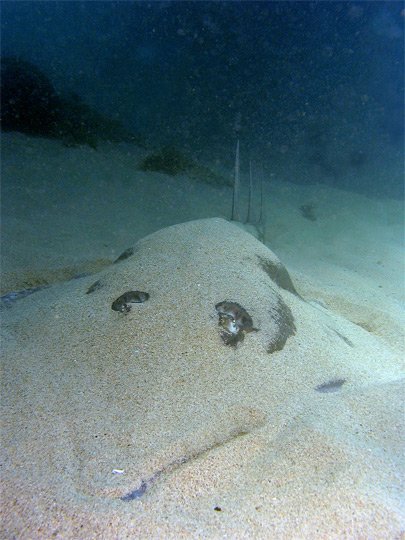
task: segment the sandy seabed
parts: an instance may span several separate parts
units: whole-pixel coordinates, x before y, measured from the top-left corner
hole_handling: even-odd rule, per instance
[[[48,286],[2,309],[2,538],[293,538],[400,538],[404,531],[403,490],[403,359],[404,352],[403,207],[398,201],[378,201],[323,186],[299,186],[273,180],[266,185],[267,232],[264,245],[240,227],[228,222],[231,190],[140,171],[136,167],[143,152],[128,145],[106,145],[97,151],[86,148],[65,148],[57,142],[3,134],[2,179],[2,295],[44,283]],[[224,300],[237,302],[248,311],[258,331],[244,333],[244,339],[233,348],[223,342],[215,305]],[[131,304],[127,315],[111,310],[112,301],[131,289],[150,293],[147,302]],[[299,206],[313,202],[317,221],[305,220]],[[113,265],[115,258],[132,245],[133,255]]]

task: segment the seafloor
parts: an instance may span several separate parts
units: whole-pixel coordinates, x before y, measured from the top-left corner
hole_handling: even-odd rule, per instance
[[[65,538],[235,538],[240,539],[399,538],[404,531],[403,482],[404,233],[402,203],[392,200],[378,200],[320,185],[301,186],[272,178],[264,184],[267,225],[265,246],[239,226],[229,222],[232,188],[212,186],[194,178],[139,171],[144,151],[127,144],[104,144],[97,149],[65,147],[57,142],[8,133],[2,137],[2,479],[1,538]],[[243,328],[237,343],[227,345],[215,306],[225,300],[239,303],[251,317],[255,330]],[[150,294],[145,302],[128,304],[128,312],[113,311],[112,303],[125,292],[138,290]],[[303,215],[303,205],[311,205],[315,220]],[[132,246],[131,255],[114,264],[119,255]],[[12,294],[31,288],[40,288],[31,294]]]

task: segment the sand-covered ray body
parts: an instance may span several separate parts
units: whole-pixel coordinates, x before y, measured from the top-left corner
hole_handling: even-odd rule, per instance
[[[91,538],[95,529],[104,538],[119,537],[124,529],[141,538],[212,538],[220,530],[223,537],[237,538],[241,530],[250,531],[246,538],[296,537],[290,517],[304,511],[311,537],[332,536],[333,519],[346,523],[345,507],[360,508],[375,532],[380,530],[372,517],[382,512],[397,532],[400,519],[397,509],[398,481],[392,465],[400,460],[399,428],[400,359],[364,329],[307,302],[296,293],[286,269],[269,249],[241,229],[221,219],[207,219],[165,228],[139,241],[132,256],[96,274],[45,288],[20,300],[3,312],[3,355],[2,398],[4,408],[2,438],[4,491],[14,507],[5,513],[5,527],[13,531],[15,511],[33,516],[48,516],[34,527],[43,529],[42,539],[75,523],[75,538]],[[247,312],[245,339],[230,349],[220,337],[216,304],[226,301],[235,302]],[[110,307],[126,291],[148,291],[149,300],[132,304],[125,316]],[[346,381],[336,393],[315,390],[329,381]],[[390,486],[380,496],[382,483]]]

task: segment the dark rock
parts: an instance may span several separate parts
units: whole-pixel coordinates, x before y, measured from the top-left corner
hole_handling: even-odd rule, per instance
[[[135,141],[135,137],[117,121],[105,117],[81,101],[79,97],[71,93],[60,93],[56,91],[47,76],[37,67],[33,64],[18,58],[6,57],[1,61],[1,130],[6,131],[17,131],[31,135],[59,139],[67,146],[74,146],[82,144],[95,148],[99,140],[128,141]]]

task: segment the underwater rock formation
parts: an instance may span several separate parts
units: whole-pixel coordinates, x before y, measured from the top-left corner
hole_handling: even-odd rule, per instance
[[[141,142],[132,133],[117,121],[104,116],[81,101],[78,95],[70,93],[61,93],[56,91],[49,79],[39,68],[30,62],[15,57],[6,57],[1,59],[1,130],[6,131],[17,131],[31,135],[60,139],[67,147],[82,144],[95,148],[99,140],[126,141],[132,141]]]

